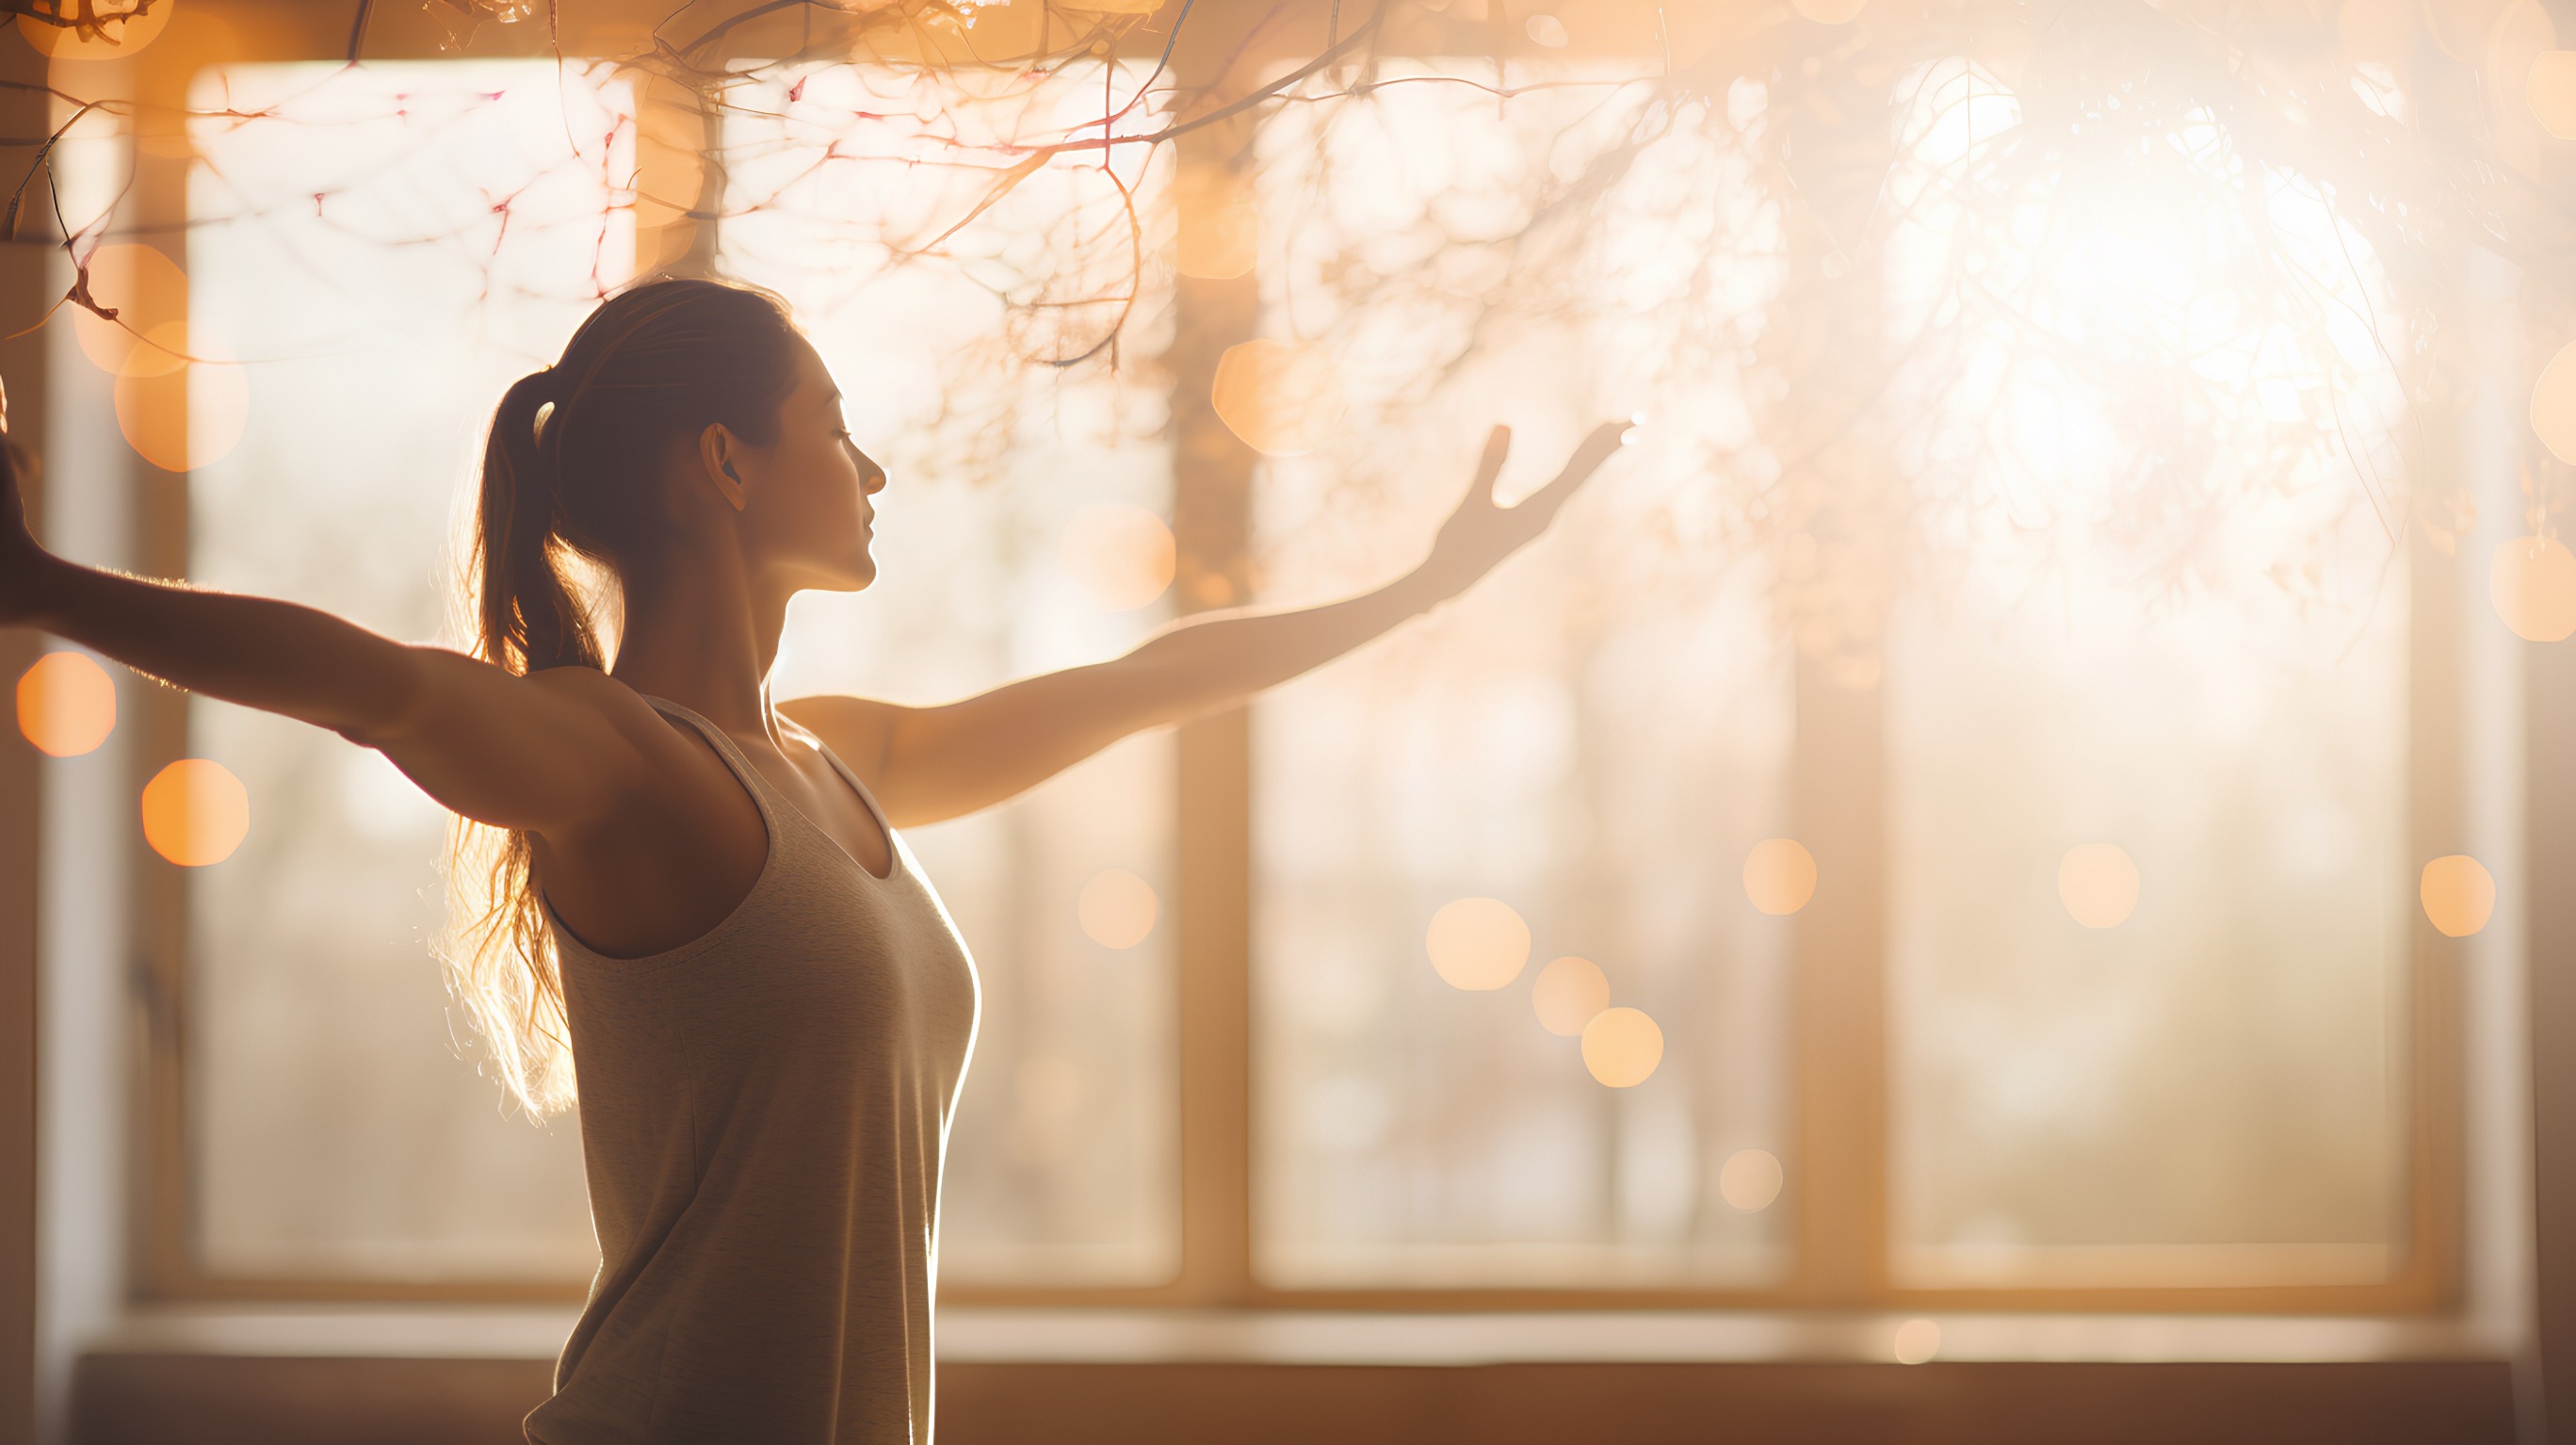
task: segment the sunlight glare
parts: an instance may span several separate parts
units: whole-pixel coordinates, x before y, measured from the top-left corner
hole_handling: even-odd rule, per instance
[[[2576,633],[2576,555],[2556,538],[2533,536],[2508,539],[2497,547],[2490,568],[2490,600],[2498,616],[2518,636],[2532,642],[2558,642]]]
[[[2419,891],[2425,914],[2437,931],[2454,938],[2470,936],[2482,930],[2492,917],[2497,894],[2494,878],[2482,863],[2468,855],[2449,855],[2428,861],[2422,872]]]
[[[2112,843],[2089,843],[2070,848],[2062,858],[2058,874],[2058,891],[2067,913],[2082,926],[2096,930],[2114,928],[2130,917],[2140,897],[2141,879],[2137,866],[2125,850]]]
[[[1522,972],[1532,947],[1531,931],[1517,912],[1499,900],[1482,896],[1454,900],[1437,911],[1426,934],[1426,949],[1436,973],[1455,988],[1468,991],[1487,991],[1504,987]]]
[[[113,730],[115,719],[115,689],[111,677],[86,654],[70,651],[52,651],[41,658],[21,676],[16,690],[17,717],[22,734],[41,751],[57,758],[87,754],[102,745]]]
[[[1654,1075],[1664,1052],[1663,1032],[1650,1016],[1630,1006],[1605,1009],[1588,1022],[1582,1033],[1582,1055],[1587,1069],[1597,1081],[1612,1088],[1632,1088]]]
[[[1114,867],[1095,874],[1082,888],[1077,905],[1077,914],[1084,933],[1095,942],[1112,949],[1124,950],[1134,947],[1149,936],[1158,918],[1159,902],[1155,889],[1136,873]]]
[[[1545,966],[1534,983],[1532,1005],[1542,1026],[1551,1034],[1567,1037],[1580,1035],[1589,1021],[1609,1006],[1610,990],[1606,977],[1597,965],[1577,955],[1557,959]]]
[[[165,767],[146,785],[141,798],[142,825],[149,845],[168,861],[187,868],[217,864],[233,854],[247,834],[250,819],[247,792],[240,780],[221,764],[205,759],[183,759]]]

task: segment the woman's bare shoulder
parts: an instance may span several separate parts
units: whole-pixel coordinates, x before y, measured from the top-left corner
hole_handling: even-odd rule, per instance
[[[895,703],[847,695],[819,695],[797,698],[778,705],[779,714],[827,746],[874,789],[881,783],[890,737],[902,716],[914,710]]]
[[[649,757],[668,758],[673,750],[692,754],[704,750],[686,724],[664,715],[642,694],[628,684],[594,667],[566,664],[532,673],[526,680],[559,705],[590,715],[612,735]]]

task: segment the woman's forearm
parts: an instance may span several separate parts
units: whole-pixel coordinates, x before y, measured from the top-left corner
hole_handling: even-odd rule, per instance
[[[961,816],[1013,796],[1133,732],[1211,714],[1350,651],[1455,592],[1419,570],[1385,588],[1337,603],[1290,612],[1206,614],[1173,626],[1118,660],[1028,678],[943,707],[895,710],[879,733],[864,726],[845,727],[836,745],[878,756],[872,785],[898,825],[907,826]],[[804,713],[829,737],[836,731],[828,707],[809,703]]]
[[[354,736],[388,731],[410,707],[417,672],[409,648],[324,612],[276,600],[206,591],[102,571],[44,555],[27,624],[82,644],[142,672],[207,696],[281,714]]]
[[[1173,721],[1223,707],[1295,677],[1359,647],[1454,595],[1455,588],[1444,585],[1423,568],[1381,588],[1343,601],[1294,611],[1210,613],[1188,619],[1145,643],[1131,657],[1138,673],[1153,680],[1155,695]]]

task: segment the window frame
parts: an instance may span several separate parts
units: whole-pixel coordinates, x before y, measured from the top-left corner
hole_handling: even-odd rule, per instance
[[[2432,1312],[2457,1299],[2463,1278],[2463,950],[2414,911],[2404,1002],[2406,1230],[2397,1272],[2378,1282],[2338,1285],[1900,1288],[1889,1275],[1883,697],[1877,685],[1854,689],[1803,657],[1796,663],[1789,817],[1828,880],[1793,924],[1789,1272],[1775,1284],[1749,1288],[1277,1288],[1253,1269],[1252,714],[1240,709],[1178,729],[1175,827],[1180,1265],[1168,1283],[1133,1287],[1015,1287],[957,1281],[942,1289],[947,1305],[1433,1311],[1879,1308],[2376,1315]],[[213,1274],[195,1257],[189,1100],[188,873],[155,854],[136,836],[129,871],[139,1029],[131,1232],[134,1295],[156,1301],[562,1304],[583,1298],[585,1281],[358,1279]],[[1178,328],[1171,351],[1176,593],[1185,612],[1248,598],[1256,456],[1215,416],[1208,386],[1224,348],[1254,335],[1262,312],[1256,275],[1229,281],[1178,279]],[[2462,834],[2464,708],[2458,685],[2466,566],[2410,529],[2408,840],[2415,860],[2455,851]],[[184,577],[190,559],[187,478],[133,459],[137,561],[148,573]],[[135,148],[127,230],[146,230],[185,266],[187,161]],[[141,689],[128,713],[133,789],[187,751],[189,698],[171,689]],[[310,24],[259,60],[340,59],[339,37]],[[181,67],[145,68],[136,77],[144,105],[183,106],[189,77]],[[1184,50],[1176,58],[1183,85],[1209,83],[1225,58]],[[1185,155],[1215,153],[1216,135],[1202,130],[1180,140]]]

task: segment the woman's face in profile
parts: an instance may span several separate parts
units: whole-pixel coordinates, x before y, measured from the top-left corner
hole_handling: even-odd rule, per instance
[[[874,510],[869,498],[887,483],[883,470],[857,446],[845,426],[840,391],[818,353],[800,337],[793,386],[780,411],[778,438],[769,448],[753,448],[743,517],[765,561],[786,571],[797,588],[853,592],[871,584],[878,570],[869,551]]]

